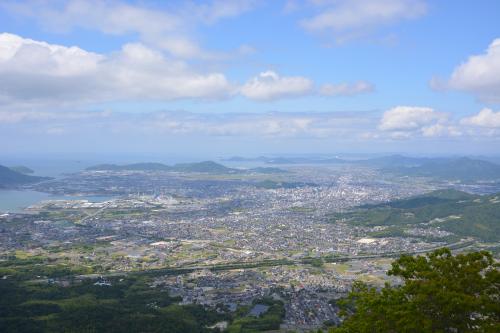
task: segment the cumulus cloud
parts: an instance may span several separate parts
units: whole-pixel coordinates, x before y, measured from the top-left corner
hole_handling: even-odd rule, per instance
[[[223,73],[215,72],[203,72],[192,68],[187,62],[170,58],[158,51],[139,43],[125,44],[122,49],[111,54],[100,54],[89,52],[77,47],[67,47],[24,38],[3,32],[0,36],[0,73],[3,77],[0,81],[0,105],[25,106],[62,105],[124,100],[157,100],[166,101],[176,99],[212,99],[228,97],[238,93],[250,99],[261,101],[267,101],[319,93],[327,96],[353,95],[373,90],[373,85],[362,81],[352,84],[327,84],[317,91],[312,80],[301,76],[281,76],[273,71],[262,72],[238,88],[237,84],[230,83]]]
[[[372,85],[363,81],[352,84],[325,85],[318,92],[311,79],[300,76],[282,76],[273,71],[264,71],[241,86],[230,82],[223,73],[201,71],[193,68],[188,62],[167,57],[164,53],[139,43],[125,44],[119,51],[108,54],[89,52],[78,47],[69,47],[23,38],[14,34],[1,33],[0,41],[0,104],[18,107],[27,107],[77,105],[113,101],[150,100],[167,101],[177,99],[213,99],[226,98],[239,93],[252,100],[265,101],[309,95],[320,94],[332,96],[363,93],[373,89]]]
[[[426,13],[427,9],[426,3],[421,0],[311,0],[310,2],[318,11],[314,16],[301,20],[300,25],[307,30],[313,32],[329,32],[334,34],[338,40],[342,40],[356,37],[364,35],[380,26],[403,20],[418,18]]]
[[[373,84],[365,81],[359,81],[352,84],[347,83],[335,84],[326,84],[321,87],[319,91],[320,94],[326,96],[349,96],[373,92],[374,88]]]
[[[0,89],[1,93],[0,102],[5,104],[51,102],[63,103],[88,101],[93,102],[116,100],[148,99],[167,100],[182,98],[219,98],[229,95],[233,88],[224,75],[216,72],[199,72],[194,70],[185,62],[171,59],[141,44],[125,44],[121,50],[110,55],[95,54],[79,48],[55,45],[23,38],[16,35],[4,33],[0,35]]]
[[[466,125],[481,127],[490,128],[500,128],[500,112],[495,112],[488,108],[484,108],[477,114],[473,116],[464,118],[461,120],[461,124]]]
[[[447,83],[447,87],[453,89],[469,92],[475,95],[481,101],[489,103],[500,103],[500,38],[493,41],[489,46],[485,54],[471,56],[469,59],[454,69]]]
[[[421,130],[423,136],[426,137],[452,137],[461,136],[462,132],[458,127],[450,125],[448,125],[438,124],[440,123],[425,127],[424,126]]]
[[[270,101],[283,98],[298,97],[308,95],[319,95],[332,97],[341,96],[350,96],[357,95],[374,91],[374,85],[365,81],[359,81],[351,84],[347,83],[332,84],[328,83],[323,85],[318,89],[312,80],[308,78],[300,76],[282,76],[274,71],[265,71],[254,77],[245,83],[240,89],[240,93],[244,96],[251,99],[259,101]]]
[[[223,55],[214,52],[205,50],[201,47],[193,36],[193,31],[196,26],[202,24],[211,24],[223,19],[237,16],[252,9],[257,2],[253,0],[243,0],[239,1],[219,0],[203,3],[186,2],[181,6],[172,6],[167,3],[162,6],[158,5],[133,4],[122,1],[114,0],[108,1],[88,0],[43,1],[33,0],[23,2],[13,1],[4,1],[0,7],[11,13],[34,19],[47,29],[58,32],[66,32],[78,28],[90,30],[97,30],[109,35],[123,35],[133,33],[138,35],[142,43],[161,48],[176,57],[189,58],[216,58]]]
[[[240,90],[241,94],[248,98],[261,101],[268,101],[286,97],[291,97],[302,96],[311,93],[313,90],[313,81],[307,78],[299,76],[288,77],[284,76],[283,77],[273,71],[266,71],[251,79],[242,86]]]
[[[379,138],[388,137],[394,139],[408,139],[420,137],[427,138],[449,138],[464,137],[472,139],[500,137],[500,112],[495,112],[488,108],[482,109],[479,113],[457,120],[451,119],[450,114],[446,113],[438,112],[431,108],[421,107],[397,106],[385,112],[382,116],[378,125],[378,133],[370,132]]]
[[[385,112],[384,112],[378,128],[383,131],[395,131],[402,130],[404,131],[421,129],[423,126],[427,126],[446,119],[446,115],[437,112],[433,109],[428,107],[402,106],[397,106]]]

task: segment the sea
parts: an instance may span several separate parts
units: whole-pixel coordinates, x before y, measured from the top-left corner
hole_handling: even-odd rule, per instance
[[[7,157],[3,156],[0,162],[0,165],[10,166],[23,165],[35,171],[33,175],[38,176],[46,176],[56,178],[61,178],[70,173],[78,172],[91,165],[97,164],[97,161],[93,160],[70,159],[60,158],[49,158],[51,159],[32,157]],[[24,209],[30,206],[46,200],[88,200],[91,202],[102,202],[110,199],[112,197],[100,196],[82,196],[54,195],[47,193],[35,191],[27,189],[0,189],[0,213],[22,213]]]
[[[29,190],[0,190],[0,213],[22,213],[25,208],[45,200],[87,200],[91,202],[102,202],[113,198],[109,196],[76,196],[54,195],[47,193]]]

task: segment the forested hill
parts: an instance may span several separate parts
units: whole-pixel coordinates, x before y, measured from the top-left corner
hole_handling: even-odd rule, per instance
[[[406,165],[386,166],[384,169],[391,172],[394,172],[410,176],[421,176],[433,178],[453,180],[458,180],[467,182],[471,181],[490,180],[500,180],[500,165],[499,165],[486,161],[462,157],[463,158],[441,159],[433,159],[425,160],[420,163],[413,166]]]
[[[173,166],[160,163],[138,163],[121,165],[113,164],[103,164],[92,166],[85,169],[88,171],[165,171],[188,172],[224,173],[232,172],[236,170],[217,163],[212,161],[202,161],[204,162],[175,164]]]
[[[386,236],[396,235],[405,232],[414,227],[424,228],[435,227],[451,232],[460,237],[472,236],[485,241],[500,242],[500,193],[484,196],[475,195],[455,190],[440,190],[423,195],[376,205],[366,205],[358,207],[349,212],[334,214],[331,221],[343,220],[350,224],[387,227],[377,235]]]
[[[26,184],[34,183],[49,179],[51,178],[44,177],[32,176],[21,173],[13,170],[7,167],[0,165],[0,188],[6,188],[13,187]]]
[[[230,168],[218,163],[211,161],[201,161],[203,162],[189,163],[184,163],[172,165],[168,165],[160,163],[138,163],[121,165],[113,164],[103,164],[92,166],[85,169],[88,171],[159,171],[204,173],[219,174],[224,174],[245,173],[250,172],[266,174],[282,173],[286,173],[287,171],[278,168],[270,167],[258,167],[250,169],[240,169]]]

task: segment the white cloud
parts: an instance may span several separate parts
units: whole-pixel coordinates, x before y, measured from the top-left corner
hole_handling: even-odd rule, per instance
[[[500,38],[493,41],[489,46],[485,54],[472,56],[465,62],[456,68],[453,72],[448,82],[448,87],[453,89],[465,91],[472,93],[479,99],[484,102],[491,103],[500,103]]]
[[[233,87],[222,73],[212,72],[200,72],[193,70],[186,62],[173,60],[141,44],[125,44],[121,50],[110,55],[103,55],[85,51],[77,47],[68,47],[40,42],[5,33],[0,35],[0,89],[1,93],[0,102],[4,104],[29,103],[45,103],[49,102],[61,104],[68,103],[95,102],[117,100],[136,100],[145,99],[168,100],[183,98],[199,98],[208,99],[225,97],[232,93]]]
[[[371,83],[363,81],[359,81],[352,84],[345,83],[337,84],[326,84],[321,87],[319,93],[325,96],[350,96],[355,95],[372,92],[374,91],[374,87]]]
[[[342,40],[356,37],[363,35],[380,26],[407,19],[413,19],[421,16],[425,14],[427,10],[426,3],[422,0],[313,0],[309,2],[320,11],[316,15],[302,20],[300,23],[302,27],[311,32],[330,32],[334,34],[338,40]]]
[[[318,92],[311,79],[300,76],[281,76],[273,71],[266,71],[251,79],[241,86],[230,83],[223,73],[200,71],[185,61],[168,57],[163,53],[139,43],[125,44],[119,51],[109,54],[100,54],[84,50],[78,47],[69,47],[23,38],[14,34],[1,33],[0,40],[0,105],[22,109],[45,106],[71,106],[111,101],[135,101],[148,100],[167,101],[177,99],[216,99],[229,97],[238,93],[250,99],[264,101],[318,94],[333,96],[340,95],[353,95],[373,90],[372,85],[363,81],[352,84],[325,85]]]
[[[211,24],[223,19],[237,16],[252,9],[257,1],[249,0],[234,1],[228,0],[216,0],[204,3],[185,2],[180,6],[174,6],[168,3],[152,5],[134,4],[116,0],[107,1],[93,0],[82,0],[48,1],[30,0],[25,2],[9,1],[3,2],[0,7],[15,15],[32,18],[39,22],[44,28],[58,32],[66,32],[78,28],[101,31],[106,34],[114,35],[137,34],[142,42],[148,45],[161,48],[176,57],[211,59],[223,56],[222,54],[205,50],[199,46],[194,31],[199,24]]]
[[[272,71],[266,71],[251,79],[245,84],[240,89],[241,94],[248,98],[261,101],[268,101],[288,97],[302,96],[311,93],[313,90],[313,84],[312,80],[301,76],[287,77],[283,77]]]
[[[378,128],[383,131],[408,131],[421,129],[423,126],[427,126],[446,120],[446,115],[437,112],[433,109],[428,107],[402,106],[398,106],[384,112]]]
[[[34,73],[57,76],[66,76],[77,75],[96,70],[98,62],[104,58],[95,53],[85,51],[77,47],[66,47],[58,45],[53,45],[46,43],[23,38],[14,34],[2,33],[0,36],[0,70],[5,72],[28,73]]]
[[[245,83],[240,89],[240,93],[244,96],[251,99],[261,101],[269,101],[283,98],[298,97],[308,95],[313,95],[318,94],[324,96],[351,96],[374,91],[374,86],[370,83],[363,81],[359,81],[352,84],[347,83],[333,84],[324,84],[318,90],[315,86],[313,81],[308,78],[300,76],[281,76],[277,73],[273,71],[265,71]]]
[[[423,136],[426,137],[439,137],[460,136],[462,135],[462,131],[458,128],[455,126],[449,126],[441,124],[434,124],[434,125],[423,127],[421,131]]]
[[[500,128],[500,112],[495,112],[488,108],[484,108],[477,114],[473,116],[464,118],[461,120],[461,124],[466,125],[481,127],[492,128]]]

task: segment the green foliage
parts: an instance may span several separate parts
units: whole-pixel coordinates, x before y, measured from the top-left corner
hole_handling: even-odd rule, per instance
[[[311,264],[313,267],[317,267],[318,268],[323,267],[324,263],[324,261],[320,258],[314,258],[313,260],[312,258]]]
[[[257,317],[247,315],[250,308],[241,308],[241,311],[237,312],[237,316],[228,328],[228,333],[249,333],[273,330],[278,330],[285,315],[285,311],[283,302],[270,299],[271,298],[264,298],[266,299],[255,300],[253,304],[264,304],[269,306],[269,309],[263,314]]]
[[[307,182],[291,182],[277,181],[271,180],[267,180],[260,181],[254,184],[257,188],[272,189],[278,189],[283,188],[288,189],[299,188],[309,186],[316,187],[317,185],[318,184]]]
[[[353,224],[371,226],[389,226],[390,229],[375,236],[398,236],[403,235],[403,227],[429,222],[436,219],[442,219],[434,225],[463,237],[473,236],[485,241],[500,241],[500,202],[498,198],[499,194],[486,196],[473,195],[453,190],[432,192],[428,194],[408,199],[394,201],[384,204],[363,206],[348,213],[340,213],[333,216],[334,220],[344,219]]]
[[[86,280],[64,287],[54,284],[42,284],[9,279],[0,281],[0,332],[211,332],[207,327],[224,317],[216,312],[206,310],[199,305],[181,306],[174,304],[180,299],[169,297],[167,292],[158,288],[151,288],[146,278],[113,278],[111,286],[94,286],[94,281]]]
[[[340,327],[331,329],[334,333],[375,333],[406,332],[410,333],[445,332],[500,332],[500,272],[490,253],[482,251],[453,256],[449,249],[441,249],[425,256],[403,256],[393,263],[389,274],[399,277],[403,280],[403,284],[399,286],[386,285],[381,291],[359,282],[355,284],[347,299],[342,301],[343,313],[347,318]]]

